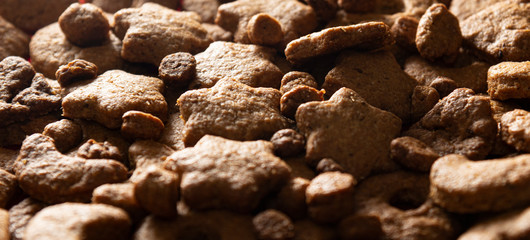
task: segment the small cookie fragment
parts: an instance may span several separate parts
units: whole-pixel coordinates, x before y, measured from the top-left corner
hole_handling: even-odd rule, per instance
[[[281,82],[280,90],[283,94],[291,90],[297,86],[301,85],[310,86],[308,87],[318,88],[318,84],[315,79],[311,74],[305,72],[295,71],[290,71],[283,76]]]
[[[6,208],[7,203],[9,202],[15,193],[17,189],[17,180],[16,176],[2,169],[0,169],[0,208]]]
[[[296,156],[304,150],[305,144],[305,140],[304,136],[292,129],[283,129],[274,133],[270,140],[274,147],[274,151],[278,156],[285,157],[289,157]]]
[[[18,150],[14,150],[0,147],[0,169],[10,172],[13,172],[13,165],[16,160],[18,156]]]
[[[179,52],[177,53],[173,53],[164,57],[161,62],[159,68],[159,76],[167,85],[174,84],[180,86],[185,85],[191,81],[195,77],[196,71],[196,61],[194,56],[189,53],[183,52]]]
[[[193,146],[203,135],[210,134],[220,136],[230,139],[239,140],[245,140],[268,139],[274,132],[289,127],[289,120],[281,115],[279,110],[280,100],[280,93],[278,90],[269,88],[252,88],[236,80],[228,78],[224,78],[216,83],[212,88],[206,89],[190,90],[181,95],[178,102],[182,118],[186,121],[183,132],[183,140],[186,146]]]
[[[429,86],[435,89],[438,93],[440,98],[442,98],[448,95],[454,90],[458,87],[455,81],[447,77],[440,76],[438,77],[437,77],[431,82]]]
[[[83,134],[81,126],[71,120],[66,119],[62,119],[62,120],[46,125],[42,134],[50,137],[54,140],[56,148],[61,152],[65,152],[71,149],[76,146],[81,142],[83,138]]]
[[[25,239],[40,239],[44,240],[61,239],[112,240],[124,240],[128,237],[131,226],[131,221],[126,212],[121,209],[109,205],[101,204],[62,203],[45,208],[35,215],[28,224]]]
[[[177,201],[179,197],[178,191],[179,179],[175,173],[155,166],[150,166],[145,169],[140,170],[140,173],[136,175],[133,180],[134,184],[134,191],[135,197],[140,205],[145,209],[154,215],[166,218],[171,218],[177,216]]]
[[[503,62],[490,67],[487,74],[488,93],[493,99],[504,100],[511,99],[530,98],[530,60],[525,62]]]
[[[92,79],[97,77],[98,69],[96,65],[90,62],[80,59],[76,59],[66,64],[68,65],[63,65],[59,67],[55,74],[56,78],[58,82],[63,88],[70,84],[81,80]]]
[[[324,95],[325,91],[320,90],[320,91],[308,86],[301,85],[295,87],[291,90],[283,94],[280,100],[280,110],[284,116],[294,119],[297,110],[300,105],[307,102],[316,101],[324,101]]]
[[[300,219],[306,216],[307,212],[306,193],[307,186],[310,184],[310,180],[300,177],[293,177],[281,188],[273,201],[273,208],[277,209],[288,215],[291,219]],[[290,167],[293,171],[293,176],[295,171],[294,167]]]
[[[35,71],[30,63],[24,59],[20,57],[11,56],[5,58],[1,60],[0,65],[0,100],[5,102],[9,102],[21,91],[26,88],[30,86],[35,75]]]
[[[337,222],[349,214],[353,211],[352,204],[354,187],[357,183],[353,176],[347,173],[333,172],[324,172],[313,178],[306,190],[306,200],[308,207],[308,213],[311,218],[317,222],[330,223]]]
[[[317,26],[316,14],[312,8],[296,0],[240,0],[223,4],[219,6],[215,23],[234,34],[234,41],[238,43],[250,43],[249,37],[247,33],[247,26],[252,16],[261,13],[265,13],[278,20],[284,33],[282,44],[284,46],[291,41],[313,31]]]
[[[118,37],[122,39],[123,45],[121,51],[121,55],[126,61],[149,63],[158,66],[163,58],[171,53],[180,52],[189,52],[193,54],[203,51],[211,42],[207,32],[200,24],[200,18],[197,14],[189,12],[180,12],[162,6],[155,3],[146,3],[138,8],[131,8],[123,9],[115,13],[113,30]]]
[[[25,57],[29,55],[29,46],[30,37],[25,33],[21,30],[17,28],[0,16],[0,60],[1,60],[10,56],[16,56]]]
[[[437,104],[440,99],[440,96],[437,90],[429,86],[415,86],[411,99],[412,104],[412,120],[418,120],[423,116]]]
[[[273,46],[280,43],[283,39],[282,27],[279,21],[271,16],[265,13],[261,13],[253,16],[250,20],[247,25],[247,34],[251,43],[259,45],[264,45]]]
[[[313,33],[297,39],[290,42],[285,49],[285,54],[288,61],[294,64],[300,64],[312,58],[336,52],[348,48],[353,48],[365,50],[370,50],[382,48],[391,45],[394,41],[390,33],[390,27],[382,22],[369,22],[355,25],[328,28],[319,32]]]
[[[304,103],[299,107],[296,116],[297,126],[306,138],[306,159],[315,164],[323,158],[329,157],[333,159],[357,179],[362,179],[369,175],[376,165],[391,161],[389,157],[390,145],[391,140],[398,136],[401,129],[401,120],[393,114],[371,106],[354,91],[346,88],[340,88],[328,101]]]
[[[391,26],[390,31],[392,36],[395,40],[397,44],[406,49],[410,51],[417,51],[416,44],[416,35],[418,27],[419,22],[416,18],[409,16],[401,16],[395,19],[393,26]]]
[[[286,240],[295,238],[294,226],[292,222],[289,217],[282,213],[276,210],[269,209],[262,212],[255,216],[252,221],[259,240]]]
[[[252,87],[269,87],[278,88],[282,77],[282,71],[272,62],[276,54],[274,49],[260,46],[218,41],[213,43],[203,52],[196,55],[195,58],[197,62],[197,73],[196,78],[190,83],[190,88],[208,88],[214,86],[216,82],[224,78],[232,78]]]
[[[527,190],[530,186],[530,154],[524,154],[513,157],[485,160],[487,161],[471,161],[464,156],[453,154],[441,158],[436,161],[431,168],[430,177],[431,184],[430,191],[430,197],[436,204],[451,212],[460,213],[474,213],[500,211],[522,206],[526,206],[530,200],[530,194]]]
[[[512,211],[478,222],[461,235],[458,239],[461,240],[471,240],[482,239],[486,240],[501,239],[524,239],[530,237],[530,208]]]
[[[440,156],[430,148],[424,143],[419,140],[412,137],[405,136],[392,140],[391,145],[391,152],[390,152],[392,160],[393,160],[410,169],[423,172],[429,172],[432,165]]]
[[[122,117],[123,122],[121,126],[121,133],[126,137],[132,139],[140,138],[141,139],[157,139],[161,134],[164,128],[163,122],[158,118],[148,113],[143,112],[139,111],[132,110],[126,112]]]
[[[55,203],[67,201],[88,201],[94,188],[105,183],[121,182],[127,179],[127,169],[119,162],[112,160],[100,159],[88,161],[78,157],[71,157],[63,155],[56,149],[52,138],[39,134],[33,134],[25,139],[22,145],[18,159],[15,163],[14,168],[20,186],[27,194],[36,199],[49,203]]]
[[[484,96],[478,96],[470,89],[460,88],[455,90],[439,102],[419,121],[412,126],[402,135],[414,137],[423,142],[441,156],[453,153],[464,155],[472,159],[480,159],[485,157],[492,149],[497,130],[496,123],[492,115],[489,99]]]
[[[459,49],[462,43],[462,35],[458,20],[451,12],[450,13],[444,4],[438,3],[440,4],[434,4],[428,8],[424,15],[421,18],[418,25],[417,30],[415,43],[420,55],[424,58],[433,61],[442,58],[454,58],[459,51]]]
[[[240,212],[248,212],[254,209],[263,197],[280,186],[287,181],[290,175],[290,169],[287,164],[273,154],[273,144],[266,141],[252,141],[240,142],[209,135],[205,135],[194,147],[177,151],[166,159],[165,168],[177,172],[181,177],[181,196],[187,205],[195,209],[224,208]]]
[[[405,123],[410,121],[412,109],[411,97],[417,82],[406,74],[402,69],[391,52],[387,51],[381,51],[370,53],[363,53],[351,51],[346,51],[339,56],[336,66],[326,75],[324,84],[321,86],[326,90],[326,94],[330,95],[342,87],[346,87],[352,89],[373,106],[393,113],[402,119]]]
[[[9,229],[10,235],[12,240],[23,240],[25,235],[25,230],[29,222],[34,215],[47,206],[47,205],[41,202],[31,198],[26,198],[20,202],[9,209]]]
[[[344,172],[344,169],[337,163],[332,159],[330,158],[323,158],[323,159],[319,161],[316,167],[316,171],[320,173],[329,172],[333,172],[335,171],[340,172]]]
[[[91,199],[92,203],[97,203],[109,205],[117,207],[122,209],[126,211],[134,222],[141,220],[146,214],[146,212],[138,202],[135,196],[135,185],[129,181],[124,183],[104,184],[94,189]]]
[[[109,32],[110,28],[108,20],[100,8],[90,3],[84,4],[75,3],[69,6],[61,15],[58,20],[59,25],[66,38],[72,43],[82,47],[100,45],[109,39]]]
[[[81,145],[77,151],[77,156],[82,158],[89,159],[112,159],[120,161],[123,160],[124,157],[119,149],[111,143],[107,142],[108,141],[100,142],[93,139],[90,139]]]
[[[491,62],[508,61],[530,61],[530,46],[528,43],[530,40],[529,27],[530,29],[530,21],[528,17],[530,14],[530,3],[526,1],[503,1],[492,4],[464,20],[460,25],[465,43],[473,47],[480,56]]]
[[[164,85],[163,81],[157,78],[131,74],[120,70],[110,70],[99,76],[96,79],[81,81],[67,87],[65,92],[67,93],[62,102],[63,112],[63,116],[70,118],[80,118],[94,120],[109,128],[119,128],[122,123],[122,117],[124,113],[130,110],[136,110],[146,112],[162,119],[166,119],[167,109],[167,104],[162,93],[164,89]]]
[[[124,62],[120,55],[121,47],[121,42],[114,34],[110,34],[110,40],[101,45],[86,47],[80,47],[73,44],[67,40],[58,23],[53,23],[41,29],[34,34],[30,42],[30,57],[33,65],[37,71],[49,78],[54,78],[56,72],[61,65],[65,65],[76,59],[82,59],[88,61],[97,65],[99,74],[111,69],[119,69],[123,67]]]
[[[500,123],[500,127],[499,131],[503,141],[512,146],[519,151],[530,152],[530,112],[521,109],[517,109],[503,114]]]

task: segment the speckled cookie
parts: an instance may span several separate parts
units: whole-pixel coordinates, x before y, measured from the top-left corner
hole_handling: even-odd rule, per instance
[[[120,70],[108,71],[94,79],[86,80],[70,85],[64,90],[66,95],[63,100],[62,104],[63,110],[63,116],[71,118],[78,118],[94,120],[110,128],[117,128],[121,126],[122,122],[122,115],[129,110],[137,110],[152,114],[162,119],[167,119],[167,104],[162,94],[164,87],[163,81],[157,78],[131,74]]]
[[[46,77],[55,78],[55,73],[60,66],[67,64],[75,59],[82,59],[94,63],[98,68],[100,74],[107,70],[121,68],[123,64],[120,54],[121,48],[121,42],[111,33],[110,40],[99,46],[95,46],[83,48],[74,45],[67,40],[58,23],[54,23],[41,29],[35,33],[30,42],[30,55],[33,65],[37,71],[43,73]]]
[[[530,40],[530,21],[528,17],[530,14],[530,3],[526,1],[502,1],[486,8],[469,17],[461,23],[462,34],[466,44],[475,49],[478,55],[491,62],[508,61],[526,61],[530,60],[530,46],[528,43]]]
[[[195,58],[197,62],[197,73],[195,78],[190,85],[191,88],[198,88],[211,87],[218,81],[223,78],[228,77],[238,80],[240,82],[253,87],[273,87],[278,88],[282,77],[282,73],[278,67],[272,62],[275,56],[274,50],[270,48],[254,45],[218,41],[213,43],[203,52],[196,55]]]
[[[489,68],[487,75],[488,93],[493,99],[503,100],[512,99],[521,99],[530,98],[530,61],[526,61],[524,62],[503,62]]]
[[[183,133],[183,140],[186,146],[192,146],[203,136],[207,134],[215,135],[236,140],[245,140],[268,139],[278,130],[289,127],[290,121],[281,115],[279,108],[281,95],[278,90],[270,88],[252,88],[231,78],[225,78],[217,82],[214,87],[207,89],[191,90],[181,95],[178,101],[181,115],[185,122]]]
[[[355,92],[347,88],[341,88],[328,101],[304,103],[298,109],[296,115],[297,126],[306,138],[306,158],[311,163],[315,164],[323,158],[329,157],[333,159],[358,180],[365,178],[379,164],[390,161],[389,157],[390,149],[390,141],[398,135],[401,129],[401,120],[393,114],[370,105]]]
[[[248,212],[254,209],[262,198],[271,191],[276,190],[287,181],[290,175],[290,169],[287,164],[273,154],[273,144],[266,141],[249,141],[243,142],[230,140],[215,136],[207,135],[200,140],[193,148],[189,148],[176,152],[168,157],[164,165],[166,169],[178,172],[182,179],[180,184],[182,197],[187,205],[197,209],[222,208],[242,212]]]

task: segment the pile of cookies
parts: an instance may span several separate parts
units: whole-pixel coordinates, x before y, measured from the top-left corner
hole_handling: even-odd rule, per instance
[[[285,239],[314,240],[355,239],[530,239],[530,9],[529,0],[185,0],[47,0],[4,0],[0,6],[0,239],[26,240],[39,239],[206,239],[210,240]]]

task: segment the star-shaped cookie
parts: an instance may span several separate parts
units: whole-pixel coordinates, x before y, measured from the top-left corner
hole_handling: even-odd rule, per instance
[[[186,121],[183,131],[183,140],[186,146],[192,146],[202,137],[207,134],[221,136],[229,139],[240,140],[248,140],[267,139],[271,137],[274,132],[289,126],[290,121],[281,114],[279,109],[281,94],[278,90],[270,88],[253,88],[230,78],[224,78],[217,82],[212,88],[206,89],[190,90],[181,95],[178,101],[182,118]]]
[[[306,138],[306,160],[313,164],[324,158],[332,158],[346,170],[359,180],[369,175],[373,167],[384,165],[389,159],[390,141],[399,135],[401,128],[401,121],[396,115],[372,106],[351,89],[341,87],[328,101],[304,103],[298,109],[296,115],[297,126]]]
[[[255,208],[263,197],[286,182],[290,176],[290,167],[283,161],[274,155],[272,143],[263,140],[242,142],[230,140],[221,137],[206,135],[193,148],[186,148],[169,156],[164,164],[165,168],[177,172],[181,177],[181,193],[186,205],[196,209],[219,208],[225,208],[240,212],[248,212]]]

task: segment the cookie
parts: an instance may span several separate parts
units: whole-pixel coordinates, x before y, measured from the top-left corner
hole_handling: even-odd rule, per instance
[[[89,47],[79,47],[71,43],[67,40],[58,23],[53,23],[41,29],[34,34],[30,42],[30,56],[33,65],[37,71],[42,73],[47,77],[54,78],[56,72],[61,65],[65,65],[76,59],[82,59],[94,63],[98,68],[100,74],[111,69],[119,69],[124,65],[120,55],[121,49],[121,42],[117,37],[110,33],[110,39],[101,45]]]
[[[119,128],[122,123],[122,117],[125,112],[132,110],[136,110],[151,114],[161,119],[167,119],[167,104],[162,94],[164,87],[163,81],[157,78],[131,74],[120,70],[108,71],[94,79],[80,81],[66,87],[65,92],[65,96],[62,103],[63,112],[63,116],[70,118],[78,118],[94,120],[109,128]]]
[[[98,69],[96,65],[90,62],[83,60],[79,59],[75,59],[67,64],[68,65],[63,65],[59,67],[59,68],[55,74],[57,81],[63,88],[72,83],[76,81],[84,80],[89,79],[93,79],[97,77]]]
[[[479,159],[483,158],[491,151],[496,134],[496,123],[493,118],[490,106],[489,99],[483,96],[477,96],[471,89],[459,88],[454,91],[435,105],[422,119],[410,127],[411,128],[402,134],[416,138],[423,142],[441,156],[453,153],[464,155],[472,159]]]
[[[115,13],[113,30],[122,41],[121,57],[126,60],[132,62],[149,63],[158,66],[163,58],[167,55],[177,52],[189,52],[193,54],[201,52],[208,47],[211,42],[207,32],[202,26],[198,15],[192,17],[192,12],[179,12],[154,3],[147,3],[138,8],[130,8],[121,10]]]
[[[268,240],[287,239],[293,239],[295,235],[294,226],[291,220],[286,215],[281,212],[276,210],[268,209],[256,215],[252,220],[254,228],[257,233],[258,239]]]
[[[94,203],[104,204],[120,208],[126,211],[129,215],[134,223],[138,222],[144,218],[147,214],[146,210],[143,209],[138,202],[135,196],[135,191],[134,184],[130,182],[121,183],[104,184],[94,189],[91,200],[93,204]]]
[[[340,55],[336,65],[326,76],[325,83],[321,86],[326,90],[326,94],[330,95],[342,87],[346,87],[353,90],[366,100],[366,102],[375,107],[394,113],[405,122],[410,121],[412,108],[411,98],[414,88],[418,84],[406,74],[405,74],[390,51],[380,51],[373,53],[363,53],[351,51],[347,51]]]
[[[487,76],[488,94],[494,99],[502,100],[513,99],[530,98],[530,74],[527,73],[530,71],[530,60],[525,62],[503,62],[489,68]]]
[[[14,0],[5,0],[0,7],[0,15],[19,28],[28,33],[33,33],[39,29],[57,21],[58,18],[65,9],[72,4],[79,2],[75,0],[52,0],[44,2],[37,0],[22,1]]]
[[[26,198],[17,204],[13,206],[9,209],[9,229],[10,235],[12,240],[23,240],[25,235],[25,230],[27,225],[33,216],[48,205],[34,199],[30,198]]]
[[[303,37],[297,39],[290,42],[285,49],[285,53],[287,60],[294,64],[300,64],[312,58],[328,54],[334,53],[347,48],[355,48],[361,50],[370,50],[382,48],[391,45],[394,41],[391,35],[389,26],[381,22],[369,22],[360,24],[340,27],[334,27],[325,29],[319,32],[312,33]]]
[[[190,84],[190,88],[206,88],[211,87],[221,79],[228,77],[232,78],[252,87],[271,87],[278,88],[282,77],[282,71],[272,62],[275,57],[275,51],[270,48],[255,45],[226,42],[214,42],[203,52],[196,55],[195,58],[197,62],[197,74],[194,80]]]
[[[332,158],[357,180],[365,178],[379,164],[389,161],[390,141],[400,133],[401,127],[401,120],[393,114],[370,105],[355,92],[347,88],[341,88],[328,101],[304,103],[298,109],[296,115],[297,127],[306,139],[306,159],[311,163],[315,164],[323,158]]]
[[[173,172],[154,166],[150,166],[141,170],[139,174],[135,175],[133,180],[134,184],[134,193],[139,205],[152,214],[164,218],[172,218],[177,216],[177,201],[179,197],[178,189],[180,180],[178,175]]]
[[[103,204],[62,203],[45,208],[35,215],[28,224],[25,239],[41,239],[74,238],[95,239],[107,240],[114,239],[126,239],[131,228],[131,220],[125,211],[115,207]]]
[[[491,62],[510,61],[526,61],[530,60],[530,47],[527,42],[530,41],[530,34],[527,33],[530,27],[530,23],[527,16],[530,15],[530,3],[523,1],[519,2],[515,1],[503,1],[498,3],[491,5],[467,18],[460,24],[464,41],[468,45],[475,50],[478,55]]]
[[[503,237],[509,239],[526,238],[530,229],[529,223],[530,221],[530,212],[528,208],[524,209],[512,211],[482,220],[475,224],[458,238],[462,240],[483,239],[494,239]]]
[[[309,33],[317,27],[317,22],[316,15],[312,8],[296,0],[241,0],[233,2],[226,3],[219,6],[215,23],[234,34],[234,41],[240,43],[251,43],[247,31],[247,26],[251,18],[255,15],[260,13],[264,13],[268,14],[279,21],[282,27],[284,34],[282,45],[284,46],[291,41]]]
[[[519,151],[530,152],[530,112],[520,109],[515,109],[517,110],[510,111],[502,115],[499,131],[503,141],[512,146]]]
[[[2,169],[0,169],[0,184],[1,188],[0,193],[0,208],[6,208],[7,204],[11,199],[15,193],[17,189],[17,180],[16,176]]]
[[[224,78],[216,83],[216,85],[208,89],[201,89],[188,91],[180,96],[178,100],[181,116],[185,123],[183,131],[183,140],[186,146],[192,146],[203,136],[207,134],[215,135],[236,140],[248,140],[267,139],[271,137],[274,132],[288,127],[290,122],[289,120],[281,115],[279,110],[280,98],[280,93],[278,90],[269,88],[252,88],[231,78]]]
[[[94,5],[90,4],[72,4],[62,13],[58,20],[59,25],[66,38],[72,43],[80,47],[95,46],[101,45],[109,40],[109,31],[110,29],[109,22],[101,9]]]
[[[29,56],[29,43],[30,37],[25,33],[21,30],[17,28],[6,20],[0,16],[0,60],[1,60],[9,56],[17,56],[24,57]]]
[[[328,223],[338,222],[353,211],[352,204],[354,188],[357,182],[351,174],[336,172],[324,172],[312,179],[306,190],[306,200],[308,207],[308,215],[317,222]]]
[[[64,153],[81,143],[83,138],[83,134],[81,126],[74,122],[70,120],[66,119],[62,119],[62,120],[46,125],[42,133],[43,135],[51,137],[54,140],[56,148],[61,152]]]
[[[121,127],[121,131],[122,135],[130,139],[158,139],[162,132],[164,128],[164,124],[159,118],[148,113],[143,112],[134,110],[132,110],[124,113],[122,117],[123,121]]]
[[[255,209],[260,200],[267,194],[277,189],[289,179],[291,169],[280,159],[273,155],[273,146],[270,142],[262,141],[249,141],[243,142],[230,140],[206,134],[194,147],[181,150],[170,155],[164,164],[165,168],[177,172],[181,177],[181,195],[185,203],[192,208],[197,209],[222,208],[240,212],[248,212]]]

